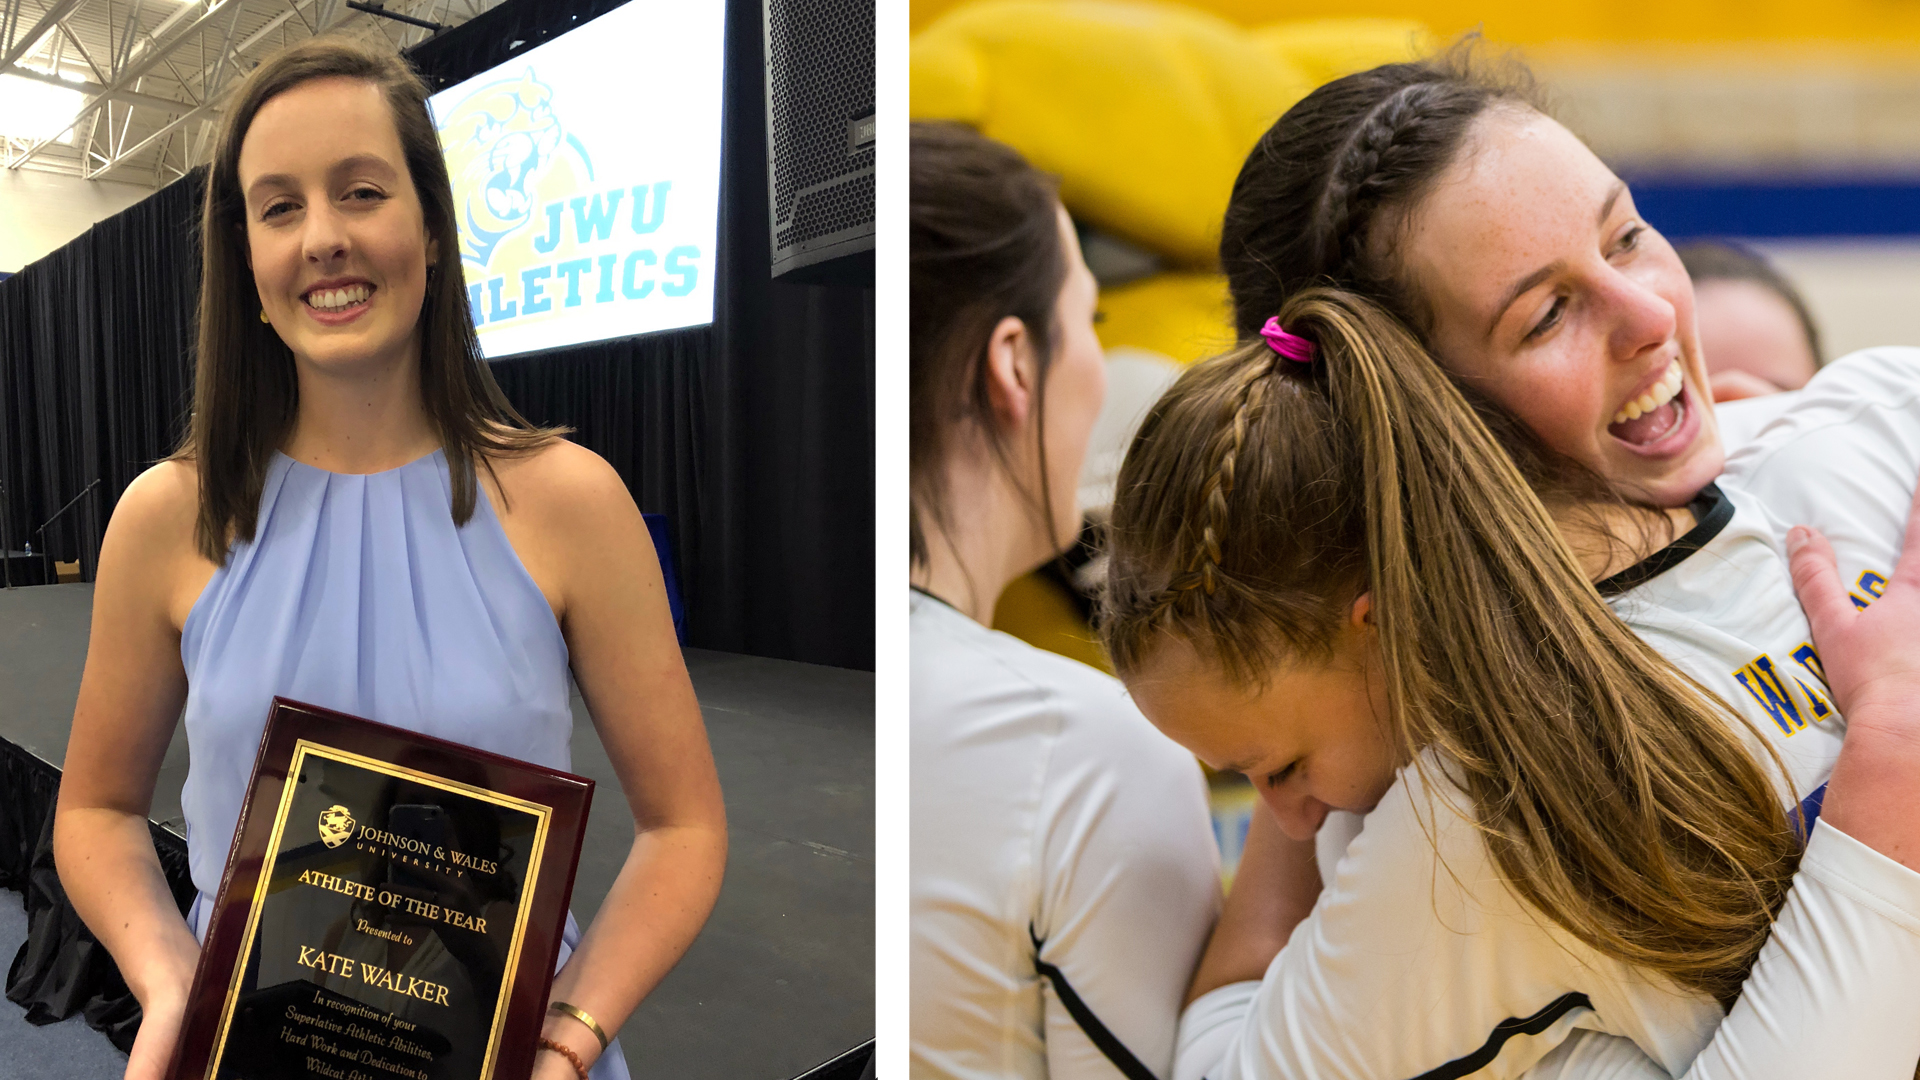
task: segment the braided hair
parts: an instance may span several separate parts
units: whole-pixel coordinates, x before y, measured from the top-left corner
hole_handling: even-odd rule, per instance
[[[1118,476],[1100,632],[1121,678],[1139,677],[1168,638],[1182,640],[1239,686],[1266,687],[1280,670],[1331,660],[1358,597],[1370,595],[1387,710],[1385,734],[1399,761],[1458,785],[1495,862],[1519,897],[1599,953],[1663,973],[1730,1006],[1785,897],[1801,844],[1768,777],[1741,735],[1770,748],[1749,723],[1634,634],[1601,599],[1503,440],[1401,321],[1356,292],[1305,289],[1278,311],[1284,327],[1317,343],[1318,359],[1305,364],[1282,358],[1260,338],[1188,369],[1146,415]]]
[[[1223,225],[1220,258],[1232,293],[1237,334],[1247,339],[1294,294],[1314,284],[1331,284],[1366,295],[1416,329],[1425,322],[1418,300],[1395,280],[1394,268],[1376,255],[1386,235],[1460,154],[1474,122],[1484,111],[1502,104],[1545,111],[1543,94],[1523,66],[1477,58],[1470,38],[1442,56],[1422,61],[1385,65],[1323,85],[1289,109],[1259,140],[1237,177]]]

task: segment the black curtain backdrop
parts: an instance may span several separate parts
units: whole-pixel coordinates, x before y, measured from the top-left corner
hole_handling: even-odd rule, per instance
[[[114,216],[0,284],[0,511],[11,547],[44,550],[34,531],[97,478],[101,486],[71,508],[45,534],[45,546],[57,559],[81,561],[83,578],[91,581],[101,535],[117,495],[139,472],[169,451],[178,439],[190,400],[193,311],[198,283],[196,230],[202,186],[197,173]]]
[[[577,440],[611,461],[644,511],[670,515],[686,608],[688,645],[869,670],[873,667],[874,304],[872,287],[793,285],[771,279],[761,1],[728,0],[723,148],[714,325],[585,346],[495,363],[493,371],[510,398],[532,421],[574,426]],[[91,577],[112,504],[133,477],[176,445],[190,400],[200,175],[179,181],[0,283],[0,505],[13,548],[96,477],[102,486],[46,531],[45,548]],[[436,89],[454,85],[619,5],[602,0],[513,0],[413,50],[413,60]],[[669,92],[641,86],[635,102],[671,109]]]

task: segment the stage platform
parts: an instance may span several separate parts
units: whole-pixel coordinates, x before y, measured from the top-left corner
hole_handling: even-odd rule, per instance
[[[731,833],[727,876],[715,913],[684,959],[619,1031],[635,1078],[714,1076],[775,1080],[794,1077],[872,1037],[874,997],[874,705],[871,673],[690,649],[685,658],[700,700],[726,798]],[[0,590],[0,735],[61,765],[87,644],[92,586],[81,584]],[[599,782],[574,891],[573,910],[584,926],[597,910],[631,843],[631,822],[607,757],[576,694],[574,770]],[[0,998],[0,1078],[30,1074],[45,1080],[119,1075],[125,1058],[78,1018],[37,1030],[23,1023],[19,1007]],[[179,828],[179,789],[188,764],[183,730],[177,732],[164,762],[153,809],[154,820]],[[17,893],[1,892],[0,947],[0,964],[11,960],[25,930]]]

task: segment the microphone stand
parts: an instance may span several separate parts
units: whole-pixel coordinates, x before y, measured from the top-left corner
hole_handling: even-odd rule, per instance
[[[4,587],[9,590],[14,588],[11,578],[11,557],[10,534],[8,529],[7,504],[4,482],[0,482],[0,580],[4,580]]]
[[[35,531],[42,545],[42,554],[47,563],[47,583],[52,584],[58,582],[57,571],[50,554],[45,545],[44,531],[102,482],[97,477]]]

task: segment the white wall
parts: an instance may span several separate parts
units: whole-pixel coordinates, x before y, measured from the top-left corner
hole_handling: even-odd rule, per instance
[[[1762,252],[1801,289],[1823,337],[1823,347],[1829,359],[1863,348],[1882,345],[1920,346],[1920,239],[1811,240],[1757,240],[1750,245]]]
[[[153,194],[153,188],[109,181],[91,181],[22,169],[0,169],[0,271],[14,272],[76,238],[97,222]]]

